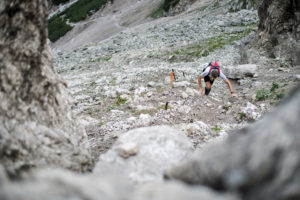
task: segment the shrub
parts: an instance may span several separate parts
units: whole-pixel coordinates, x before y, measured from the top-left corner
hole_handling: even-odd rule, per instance
[[[60,16],[56,15],[57,16],[53,16],[48,22],[48,29],[49,39],[53,42],[54,42],[64,35],[73,28],[73,27],[67,24],[66,25],[66,20],[61,18]]]
[[[73,4],[62,13],[63,14],[65,14],[65,17],[71,21],[69,22],[77,22],[81,20],[84,20],[87,16],[92,14],[91,11],[96,11],[100,9],[101,7],[102,6],[107,3],[107,0],[78,0],[77,2]]]
[[[68,2],[70,0],[52,0],[53,4],[58,5],[62,3]]]
[[[152,18],[156,18],[154,19],[162,17],[164,12],[168,12],[170,8],[176,6],[179,2],[181,0],[165,0],[163,4],[152,14]]]
[[[256,92],[256,100],[259,101],[267,99],[269,96],[269,95],[268,91],[267,91],[263,89]]]
[[[270,90],[270,92],[274,92],[275,90],[279,88],[279,84],[278,84],[274,82],[273,81],[272,86]]]

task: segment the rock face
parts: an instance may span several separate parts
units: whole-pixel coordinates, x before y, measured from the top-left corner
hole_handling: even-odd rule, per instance
[[[184,133],[179,132],[167,126],[157,126],[153,127],[148,127],[135,129],[123,134],[116,142],[112,148],[105,154],[100,156],[100,160],[95,169],[96,172],[102,168],[103,164],[108,164],[115,167],[130,177],[130,179],[136,182],[143,182],[153,180],[162,180],[163,171],[173,165],[179,163],[186,158],[188,154],[192,152],[192,145],[191,143]],[[126,153],[125,155],[131,154],[129,158],[124,158],[124,146],[128,147],[129,146],[134,147],[127,151],[133,152],[135,153]]]
[[[86,137],[85,130],[80,126],[73,119],[64,84],[57,76],[52,65],[52,56],[47,42],[46,17],[46,1],[42,0],[35,0],[30,2],[15,0],[5,0],[1,1],[0,28],[0,99],[0,161],[11,175],[15,175],[19,170],[28,168],[32,166],[47,165],[54,165],[81,171],[86,170],[90,160],[83,142],[86,142]]]
[[[257,71],[257,65],[253,64],[243,64],[245,65],[229,66],[224,66],[224,68],[223,70],[226,76],[231,79],[242,79],[246,77],[253,77],[254,75]]]
[[[290,99],[287,99],[275,112],[268,115],[262,120],[254,124],[250,128],[244,129],[233,135],[223,144],[219,144],[206,149],[206,150],[194,155],[194,159],[180,166],[173,168],[166,172],[166,177],[179,179],[191,184],[203,184],[215,189],[236,193],[240,193],[243,199],[299,199],[300,177],[299,169],[300,161],[299,157],[300,137],[299,133],[300,127],[299,123],[300,113],[300,84]]]
[[[299,57],[300,53],[300,5],[299,1],[293,0],[292,1],[280,0],[276,1],[264,0],[258,10],[258,14],[260,19],[259,26],[259,38],[263,46],[267,48],[271,56],[281,57],[286,59],[288,61],[293,65],[300,65],[300,59]]]
[[[238,11],[242,9],[257,9],[260,4],[262,0],[231,0],[230,3],[230,9],[228,10],[233,11]]]

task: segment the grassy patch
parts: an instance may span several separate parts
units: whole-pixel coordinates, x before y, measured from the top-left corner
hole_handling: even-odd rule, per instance
[[[104,57],[103,60],[105,61],[109,61],[112,57]]]
[[[116,105],[119,106],[125,104],[127,100],[126,98],[122,98],[119,96],[117,96],[116,99]]]
[[[226,111],[228,111],[231,106],[232,108],[232,105],[223,105],[222,108]]]
[[[99,128],[100,127],[104,125],[104,121],[103,123],[102,121],[98,123]]]
[[[126,98],[122,98],[119,96],[117,96],[114,104],[110,106],[108,106],[106,110],[108,111],[106,112],[108,112],[115,109],[119,107],[127,102],[127,99]]]
[[[285,91],[286,90],[282,89],[279,91],[278,91],[280,87],[278,83],[274,82],[273,82],[271,87],[269,91],[263,89],[256,92],[256,99],[254,100],[258,101],[267,100],[265,99],[271,98],[277,100],[278,100],[282,99],[285,95]],[[271,104],[272,106],[272,101]]]
[[[256,93],[256,101],[260,101],[265,100],[270,96],[269,92],[263,89],[262,90],[258,90]]]
[[[71,70],[75,70],[75,66],[73,66],[72,65]]]
[[[247,28],[244,32],[236,34],[225,34],[208,38],[199,42],[195,44],[182,47],[179,49],[175,49],[171,51],[167,52],[167,56],[170,57],[172,56],[172,59],[168,61],[172,62],[183,62],[181,61],[189,62],[196,58],[209,56],[208,55],[216,50],[223,48],[227,45],[233,45],[235,41],[241,40],[243,38],[250,34],[252,25]]]
[[[217,124],[216,126],[212,128],[212,130],[217,131],[221,131],[221,129]]]
[[[117,106],[113,105],[112,106],[108,106],[106,110],[108,112],[117,108]]]
[[[90,85],[91,87],[95,85],[96,84],[95,81],[91,82]]]

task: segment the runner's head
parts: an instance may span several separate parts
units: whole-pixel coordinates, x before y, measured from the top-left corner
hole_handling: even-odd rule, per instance
[[[214,70],[211,72],[211,75],[215,80],[218,76],[218,71]]]

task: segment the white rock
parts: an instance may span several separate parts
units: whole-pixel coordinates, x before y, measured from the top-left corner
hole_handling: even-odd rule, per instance
[[[138,125],[143,126],[149,126],[151,123],[152,119],[150,115],[148,114],[141,114],[139,117]]]
[[[194,96],[196,92],[194,89],[190,88],[186,88],[186,93],[191,96]]]
[[[136,155],[138,151],[138,147],[137,143],[131,142],[126,143],[121,145],[120,144],[119,155],[124,158],[128,158],[128,157]]]
[[[190,86],[190,83],[186,81],[183,81],[179,82],[174,82],[174,88],[182,87],[186,87]]]
[[[242,107],[241,110],[241,112],[245,114],[248,120],[249,119],[254,119],[254,120],[259,118],[261,116],[257,111],[256,113],[257,107],[249,102],[247,102],[247,106],[246,107]]]
[[[188,94],[184,92],[182,92],[181,97],[185,99],[188,98]]]
[[[223,69],[224,74],[229,78],[234,79],[241,79],[245,77],[253,77],[257,70],[257,65],[253,64],[243,64],[245,65],[229,66],[224,66]]]
[[[147,86],[150,87],[155,87],[156,85],[156,83],[152,81],[150,82],[148,82]]]
[[[189,106],[186,105],[179,107],[178,111],[181,113],[186,114],[187,114],[193,109]]]
[[[127,122],[131,124],[137,123],[135,122],[137,121],[136,117],[131,117],[127,119]]]

